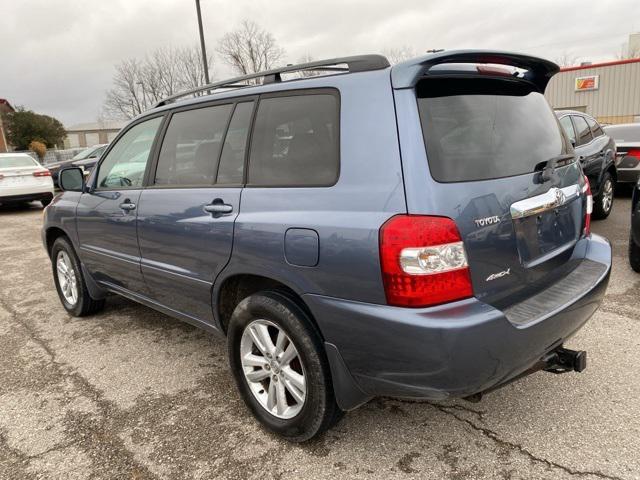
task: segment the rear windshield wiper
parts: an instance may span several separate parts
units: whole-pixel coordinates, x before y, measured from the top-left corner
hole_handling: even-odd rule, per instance
[[[548,160],[537,163],[535,167],[534,171],[542,171],[542,178],[541,176],[543,182],[549,180],[553,177],[556,168],[567,165],[575,160],[575,154],[571,153],[572,154],[563,154],[556,156],[552,157]]]

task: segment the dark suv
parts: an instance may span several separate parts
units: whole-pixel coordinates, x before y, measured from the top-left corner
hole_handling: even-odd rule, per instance
[[[86,315],[102,309],[108,293],[116,293],[207,330],[227,335],[231,369],[241,394],[251,411],[268,429],[296,442],[308,439],[332,425],[345,412],[381,395],[435,399],[462,397],[477,400],[484,393],[537,370],[582,371],[586,353],[565,349],[562,343],[584,325],[602,300],[610,274],[611,250],[608,241],[590,232],[591,196],[583,171],[542,92],[559,67],[539,58],[500,52],[453,51],[429,55],[391,67],[383,56],[350,57],[310,63],[223,81],[166,100],[130,123],[111,144],[86,182],[79,169],[65,169],[60,176],[63,191],[46,210],[42,238],[52,261],[54,280],[63,306],[73,315]]]
[[[593,218],[598,219],[608,218],[613,206],[615,186],[618,178],[615,162],[616,156],[616,145],[614,141],[592,117],[584,113],[570,110],[557,110],[556,114],[565,132],[573,145],[577,156],[590,183],[590,187],[593,195]]]

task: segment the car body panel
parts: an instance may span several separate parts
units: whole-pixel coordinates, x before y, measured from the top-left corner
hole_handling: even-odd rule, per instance
[[[240,210],[240,188],[209,188],[150,188],[143,191],[137,209],[137,227],[142,271],[149,297],[159,303],[209,323],[213,322],[211,295],[214,280],[227,263],[230,256],[233,242],[234,222]],[[215,216],[205,211],[203,207],[218,200],[233,207],[232,214]]]
[[[392,89],[392,69],[308,78],[249,87],[165,105],[139,116],[111,143],[103,159],[131,125],[153,116],[226,99],[254,99],[260,95],[291,91],[297,94],[309,89],[335,89],[340,96],[340,173],[334,186],[302,187],[156,188],[150,186],[151,168],[156,163],[159,147],[155,141],[142,188],[104,191],[95,190],[96,167],[89,176],[87,192],[63,192],[45,212],[44,240],[50,228],[60,228],[71,237],[87,275],[101,287],[213,332],[224,333],[218,298],[226,282],[237,275],[258,275],[278,282],[297,294],[315,320],[325,342],[339,405],[347,410],[370,397],[382,394],[440,398],[473,394],[502,383],[524,371],[575,332],[597,308],[606,287],[611,263],[610,246],[597,236],[583,237],[581,229],[586,203],[580,166],[575,162],[563,167],[552,180],[537,182],[532,174],[490,180],[445,184],[436,182],[431,176],[413,83],[424,61],[398,68],[402,89]],[[404,308],[387,306],[379,258],[380,227],[394,215],[407,214],[448,216],[455,219],[469,254],[475,297],[430,308]],[[514,253],[525,240],[514,237],[513,220],[507,213],[512,203],[559,188],[579,186],[581,191],[559,213],[567,224],[556,229],[576,235],[563,251],[554,251],[535,265],[523,265]],[[533,325],[518,328],[508,320],[506,310],[561,282],[587,260],[601,264],[603,273],[595,283],[557,311],[549,311]],[[558,66],[529,57],[513,56],[539,68],[535,81],[543,87]],[[202,207],[218,198],[233,206],[233,215],[213,219]],[[497,208],[501,222],[479,229],[476,220]],[[294,243],[295,255],[287,256],[291,231],[304,232],[311,242]],[[515,273],[505,282],[487,283],[487,277],[509,267]],[[556,243],[552,221],[541,228],[540,242]],[[119,205],[127,200],[138,205],[134,212],[123,212]]]
[[[640,246],[640,181],[639,179],[633,190],[632,196],[631,209],[631,235],[636,244]]]
[[[25,154],[15,154],[0,154],[0,202],[10,202],[51,199],[53,196],[54,188],[51,176],[35,176],[35,172],[47,172],[47,169],[41,165],[29,155]],[[2,167],[2,158],[19,158],[31,164],[23,166],[10,166]]]
[[[640,178],[640,139],[640,123],[633,123],[631,124],[623,124],[609,125],[603,128],[614,140],[617,148],[617,154],[616,163],[618,171],[618,182],[625,183],[636,183]],[[633,150],[634,155],[627,155]]]
[[[589,180],[592,193],[595,197],[600,192],[601,186],[601,181],[605,172],[612,171],[615,179],[619,178],[615,163],[616,149],[616,144],[611,136],[606,133],[606,128],[603,128],[606,134],[593,138],[587,143],[574,146],[575,153],[579,160],[585,173]],[[556,114],[559,120],[567,116],[571,117],[572,122],[574,117],[590,118],[593,122],[594,119],[583,113],[570,110],[557,110]],[[574,121],[574,128],[577,132],[577,127]]]

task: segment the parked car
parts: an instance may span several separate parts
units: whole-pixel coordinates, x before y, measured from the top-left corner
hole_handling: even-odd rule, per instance
[[[85,160],[89,160],[95,162],[100,156],[103,153],[106,146],[105,144],[99,144],[85,149],[78,153],[70,159],[47,164],[47,168],[50,170],[55,187],[59,187],[58,180],[59,172],[64,168],[71,166],[82,166],[84,169],[84,164],[76,165],[77,162]],[[93,165],[90,162],[91,168]]]
[[[616,160],[618,175],[617,181],[620,183],[635,184],[640,178],[640,123],[633,123],[629,124],[621,124],[611,125],[604,127],[605,132],[614,139],[617,150]]]
[[[631,266],[635,271],[640,273],[640,181],[639,179],[634,188],[632,196],[631,223],[629,245],[629,259]]]
[[[88,156],[72,162],[72,166],[81,168],[84,172],[85,176],[89,174],[99,160],[101,156],[104,152],[108,144],[104,144],[102,145],[98,145],[96,149],[91,152]]]
[[[343,414],[377,396],[480,399],[481,395],[534,371],[582,371],[586,365],[585,352],[565,349],[562,343],[584,325],[603,299],[611,268],[611,248],[607,240],[590,232],[591,194],[581,166],[542,93],[559,66],[543,59],[501,52],[453,51],[432,54],[392,66],[378,55],[342,58],[293,66],[208,85],[197,98],[171,97],[129,123],[111,144],[86,182],[78,168],[64,169],[60,178],[64,193],[56,197],[44,216],[43,241],[51,259],[54,281],[64,309],[74,316],[89,315],[103,308],[107,293],[116,293],[227,338],[230,363],[240,394],[253,414],[267,429],[293,441],[305,441],[332,425]],[[316,69],[332,74],[285,80],[296,72]],[[223,87],[261,79],[263,84],[231,89]]]
[[[557,110],[556,114],[565,132],[569,138],[582,165],[583,169],[589,180],[593,198],[593,219],[603,219],[608,217],[613,207],[615,187],[619,175],[615,165],[616,151],[616,144],[611,137],[603,129],[594,118],[584,113],[570,110]]]
[[[30,155],[22,153],[0,153],[0,204],[27,202],[37,200],[41,202],[43,206],[47,206],[52,200],[54,191],[51,173]]]

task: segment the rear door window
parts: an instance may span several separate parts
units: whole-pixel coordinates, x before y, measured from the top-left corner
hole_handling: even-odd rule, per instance
[[[244,102],[236,105],[225,139],[217,173],[217,178],[216,183],[221,185],[236,184],[241,184],[243,181],[244,163],[247,139],[252,115],[254,107],[254,102]]]
[[[593,138],[589,127],[584,117],[580,116],[572,116],[575,126],[577,132],[578,140],[578,145],[583,145],[591,142]]]
[[[417,98],[423,133],[431,174],[437,182],[459,182],[506,177],[533,172],[541,163],[568,152],[568,144],[562,134],[557,120],[543,95],[528,83],[516,81],[475,78],[435,78],[422,80],[417,86]]]
[[[598,137],[604,134],[603,130],[597,122],[591,118],[587,117],[586,120],[591,130],[592,134],[594,138]]]
[[[248,183],[253,186],[332,186],[337,180],[339,169],[339,103],[337,94],[329,93],[309,93],[281,96],[262,99],[259,104],[254,127],[249,164]]]
[[[570,116],[565,116],[560,119],[560,123],[568,138],[573,144],[577,144],[577,139],[574,127],[572,122]]]
[[[159,155],[155,178],[155,185],[194,186],[208,186],[213,185],[218,163],[223,138],[229,119],[233,105],[227,104],[178,112],[173,114],[166,132]]]

